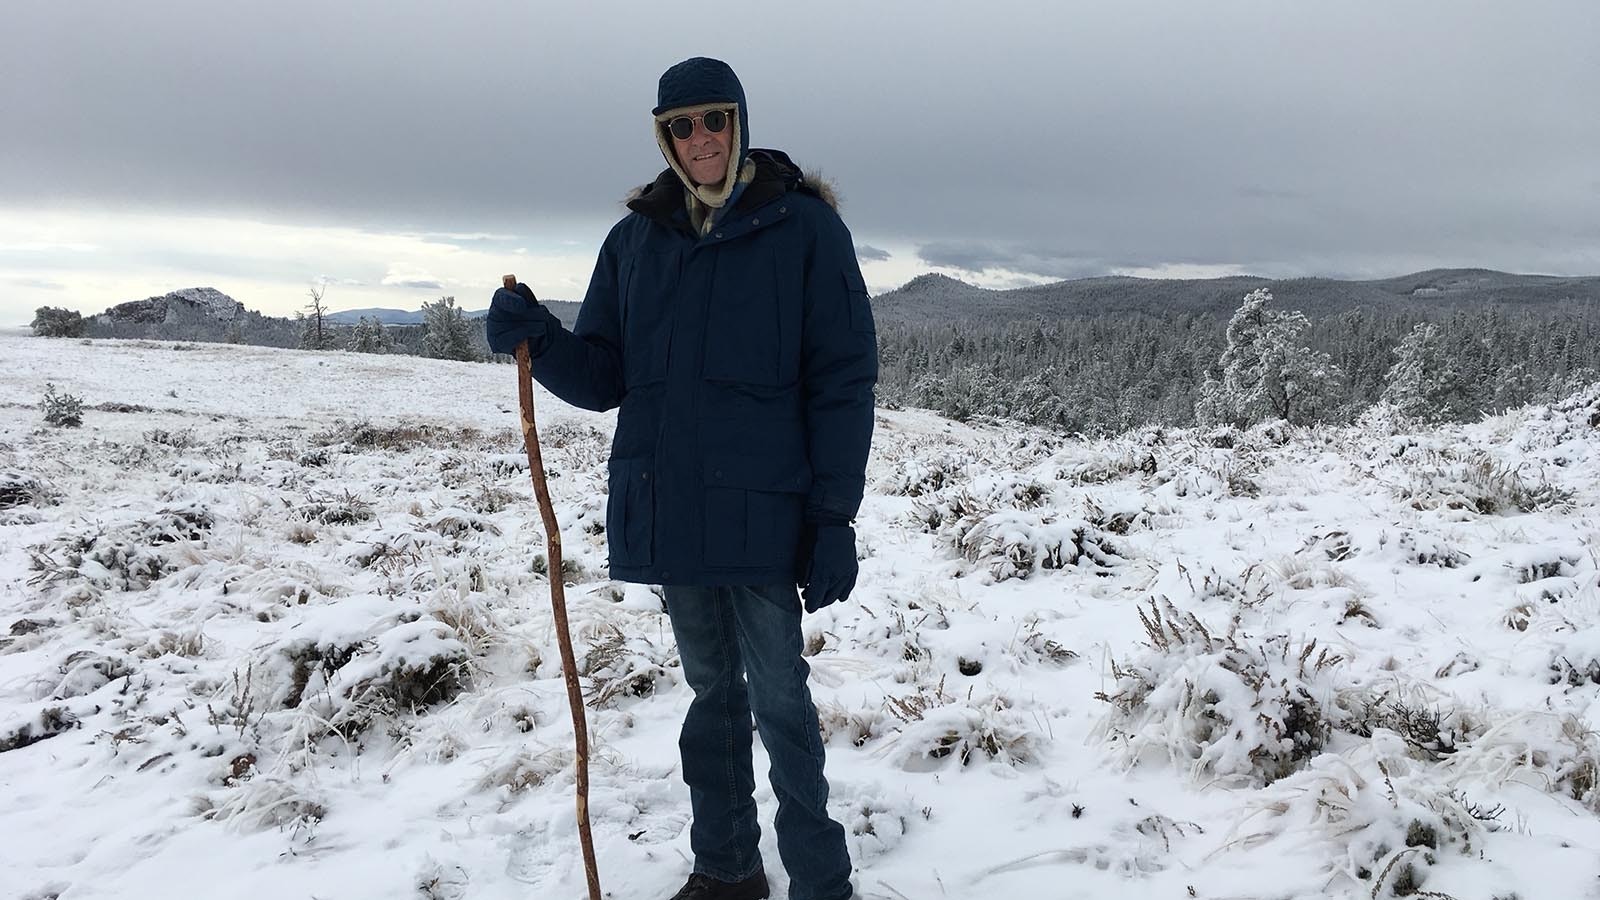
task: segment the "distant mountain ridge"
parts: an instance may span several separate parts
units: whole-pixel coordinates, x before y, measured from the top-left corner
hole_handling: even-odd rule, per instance
[[[373,318],[385,325],[420,325],[425,321],[422,310],[406,310],[391,308],[362,308],[328,313],[324,316],[327,321],[345,325],[356,325],[363,318]],[[569,326],[574,322],[579,303],[555,300],[540,301]],[[487,308],[464,311],[468,318],[481,318],[487,314]]]
[[[1540,306],[1564,302],[1600,303],[1600,276],[1525,275],[1471,268],[1428,270],[1385,279],[1345,280],[1319,277],[1276,279],[1245,275],[1206,279],[1156,279],[1108,275],[1005,290],[981,288],[941,274],[929,272],[872,299],[875,317],[882,323],[917,324],[999,323],[1113,314],[1159,314],[1178,313],[1225,317],[1237,308],[1243,296],[1257,286],[1272,289],[1279,308],[1296,309],[1316,319],[1362,306],[1375,312],[1436,311],[1489,303],[1517,306]],[[89,319],[90,336],[223,341],[233,336],[246,343],[296,347],[301,326],[294,318],[262,315],[213,287],[194,287],[116,305]],[[365,315],[391,326],[421,326],[422,311],[387,308],[364,308],[328,313],[325,321],[341,327],[353,326]],[[581,303],[553,300],[542,302],[570,327],[575,323]],[[487,310],[466,310],[468,317],[481,318]]]
[[[298,347],[303,326],[298,318],[266,315],[248,309],[243,303],[213,287],[191,287],[152,297],[118,304],[88,319],[88,336],[168,340],[227,341],[265,346]],[[345,334],[364,317],[372,317],[398,330],[417,329],[419,333],[424,320],[422,312],[385,308],[367,308],[326,313],[323,321]],[[545,305],[570,328],[574,324],[580,303],[545,300]],[[484,316],[488,309],[464,310],[472,320]]]
[[[1600,276],[1573,277],[1513,274],[1484,269],[1433,269],[1385,279],[1347,280],[1317,277],[1278,279],[1242,275],[1207,279],[1153,279],[1128,276],[1108,276],[1070,280],[1037,286],[1000,290],[981,288],[941,274],[927,273],[872,299],[875,316],[881,321],[930,324],[1055,318],[1122,313],[1182,313],[1229,315],[1251,289],[1269,287],[1279,308],[1296,309],[1315,317],[1335,314],[1360,306],[1387,313],[1412,308],[1442,309],[1485,303],[1537,305],[1567,301],[1600,302]]]

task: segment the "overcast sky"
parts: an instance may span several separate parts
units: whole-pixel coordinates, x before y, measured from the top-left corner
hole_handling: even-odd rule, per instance
[[[629,191],[663,167],[649,128],[660,71],[691,54],[723,57],[739,72],[749,98],[752,145],[779,148],[837,181],[870,286],[881,291],[929,269],[996,286],[1108,273],[1384,276],[1436,265],[1561,274],[1600,274],[1600,3],[1569,2],[1034,2],[595,3],[457,0],[274,0],[270,3],[79,0],[7,3],[0,32],[0,323],[25,323],[40,304],[90,311],[184,286],[212,285],[263,311],[284,314],[303,304],[306,285],[326,278],[332,307],[414,307],[443,293],[481,308],[505,271],[515,271],[545,297],[581,300],[597,247]]]

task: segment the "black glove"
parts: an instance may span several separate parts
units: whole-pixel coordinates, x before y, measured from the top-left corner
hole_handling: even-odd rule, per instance
[[[495,353],[514,354],[518,345],[525,341],[529,342],[530,354],[536,356],[543,351],[550,334],[560,326],[559,320],[538,302],[533,292],[527,285],[518,283],[514,289],[500,288],[493,295],[485,323],[489,347]]]
[[[808,526],[802,545],[800,564],[802,594],[807,612],[814,612],[835,602],[846,599],[854,588],[859,571],[854,531],[848,524]]]

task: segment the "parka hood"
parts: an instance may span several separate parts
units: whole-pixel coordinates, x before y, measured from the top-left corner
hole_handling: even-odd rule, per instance
[[[686,202],[692,223],[697,230],[706,231],[753,179],[754,171],[749,162],[748,110],[742,85],[730,66],[722,61],[704,57],[695,57],[672,66],[662,75],[658,85],[658,105],[653,109],[655,137],[669,168],[675,171],[687,192]],[[722,178],[718,184],[697,185],[688,177],[677,157],[667,124],[673,117],[699,115],[714,109],[730,109],[731,150]]]

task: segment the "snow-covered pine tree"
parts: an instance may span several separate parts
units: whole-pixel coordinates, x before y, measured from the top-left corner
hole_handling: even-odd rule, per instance
[[[1420,322],[1397,345],[1394,351],[1396,361],[1388,372],[1380,400],[1389,403],[1402,415],[1425,421],[1435,422],[1461,419],[1472,410],[1469,387],[1455,363],[1445,351],[1439,330],[1433,323]]]
[[[474,361],[480,358],[471,338],[471,328],[463,310],[455,306],[455,297],[445,296],[434,302],[423,305],[425,333],[423,344],[424,355],[433,358]]]
[[[88,324],[80,313],[65,308],[44,306],[37,309],[35,317],[30,326],[36,336],[53,337],[82,337]]]
[[[385,354],[392,352],[393,346],[385,327],[376,317],[362,316],[354,328],[347,349],[353,352]]]
[[[1226,333],[1226,347],[1220,359],[1221,381],[1208,377],[1202,388],[1196,415],[1206,413],[1205,418],[1245,425],[1277,417],[1297,424],[1312,421],[1329,412],[1327,400],[1341,375],[1329,355],[1301,344],[1302,335],[1311,323],[1299,311],[1278,311],[1267,307],[1274,297],[1265,287],[1249,292],[1230,321]]]

